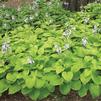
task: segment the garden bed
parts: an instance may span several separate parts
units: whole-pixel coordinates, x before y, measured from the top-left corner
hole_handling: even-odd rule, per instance
[[[101,19],[101,3],[95,3],[89,4],[85,7],[79,12],[72,12],[68,10],[63,9],[62,4],[57,1],[53,1],[49,2],[39,1],[35,2],[31,5],[25,5],[21,7],[15,8],[7,8],[3,5],[0,9],[0,50],[0,96],[2,96],[0,101],[4,100],[6,97],[9,100],[23,100],[30,100],[26,96],[27,96],[33,100],[37,100],[50,101],[50,100],[57,101],[68,101],[66,100],[73,101],[84,101],[88,100],[101,101]],[[7,91],[9,95],[3,93]]]
[[[92,98],[89,94],[86,96],[82,98],[78,96],[75,92],[71,92],[68,96],[64,96],[60,94],[54,93],[56,94],[52,95],[45,99],[41,100],[42,101],[101,101],[101,97],[95,98],[97,99],[92,99]],[[6,94],[1,97],[0,96],[0,101],[33,101],[27,97],[24,96],[20,93],[19,93],[12,95],[8,95]]]

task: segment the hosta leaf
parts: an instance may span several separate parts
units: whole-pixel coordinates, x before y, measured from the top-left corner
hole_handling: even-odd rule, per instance
[[[92,96],[92,97],[96,97],[100,96],[101,92],[101,87],[98,85],[91,83],[89,87],[90,92]]]
[[[41,87],[40,92],[39,98],[40,100],[47,97],[50,93],[48,89],[46,88],[42,88]]]
[[[87,69],[80,75],[80,79],[83,84],[87,84],[91,79],[91,70]]]
[[[38,89],[33,89],[32,92],[29,93],[30,98],[33,100],[37,100],[40,94],[40,90]]]
[[[29,94],[29,93],[33,90],[26,87],[24,88],[22,88],[21,91],[22,94],[25,95]]]
[[[78,92],[79,96],[82,97],[86,96],[87,95],[88,87],[86,86],[82,86]]]
[[[51,92],[54,92],[55,91],[55,87],[52,85],[48,83],[46,85],[47,89]]]
[[[54,73],[50,72],[51,73],[46,74],[44,78],[46,80],[50,82],[50,84],[56,86],[56,85],[60,85],[63,81],[62,77],[61,79],[60,76]]]
[[[40,34],[44,32],[44,30],[40,28],[37,28],[35,31],[36,34]]]
[[[94,83],[100,85],[101,83],[101,76],[96,73],[92,73],[92,79]]]
[[[9,87],[9,86],[5,80],[3,79],[1,80],[0,81],[0,94],[1,94],[6,91]]]
[[[72,81],[71,86],[73,90],[80,90],[81,86],[81,84],[80,80],[74,80],[76,81]]]
[[[44,86],[45,82],[45,80],[39,79],[37,77],[35,85],[36,88],[42,88]]]
[[[18,92],[19,90],[20,92],[21,86],[20,85],[14,84],[10,86],[9,89],[9,94],[14,94]]]
[[[25,80],[25,83],[26,87],[31,88],[33,88],[35,86],[36,78],[35,76],[35,78],[29,77],[28,76]]]
[[[68,82],[68,84],[66,83],[64,83],[59,86],[60,91],[63,95],[67,95],[70,91],[71,90],[71,86]]]
[[[83,60],[82,62],[79,58],[79,61],[75,62],[71,68],[72,73],[73,72],[77,72],[84,67],[83,64]]]
[[[69,72],[64,72],[62,73],[62,77],[67,81],[71,81],[73,77],[73,73],[71,71]]]
[[[44,54],[44,47],[40,47],[42,48],[39,48],[38,53],[40,55]]]
[[[13,82],[15,82],[17,79],[17,73],[8,73],[6,77],[7,80]]]
[[[56,73],[58,74],[64,71],[64,68],[62,66],[58,66],[58,64],[55,69],[56,69]]]

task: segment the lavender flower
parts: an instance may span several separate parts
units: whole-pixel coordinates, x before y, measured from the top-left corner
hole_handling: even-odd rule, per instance
[[[37,11],[35,14],[36,18],[38,15]]]
[[[94,34],[97,33],[98,29],[99,28],[95,25],[94,24],[93,32]]]
[[[26,24],[28,22],[28,18],[27,17],[24,21]]]
[[[84,37],[82,40],[82,44],[85,48],[87,44],[87,38]]]
[[[9,17],[9,14],[6,14],[6,17]]]
[[[85,18],[84,21],[85,25],[86,24],[89,22],[90,18]]]
[[[47,13],[44,15],[47,17],[49,17],[49,14]]]
[[[12,16],[12,20],[15,20],[15,16]]]
[[[55,51],[59,54],[63,51],[62,50],[60,46],[56,45],[53,47],[55,47]]]
[[[33,20],[33,17],[31,16],[28,18],[31,20]]]
[[[53,3],[50,1],[48,1],[47,4],[49,6]]]
[[[7,52],[9,48],[9,44],[5,42],[2,44],[2,53],[6,53]]]
[[[72,25],[70,26],[71,30],[76,30],[75,26]]]
[[[35,62],[32,58],[28,58],[28,64],[34,64]]]
[[[71,30],[67,30],[63,32],[63,36],[68,37],[71,35]]]
[[[19,6],[17,9],[18,12],[22,10],[21,9]]]
[[[5,8],[5,4],[4,5],[3,3],[2,8]]]
[[[6,29],[7,25],[5,22],[3,25]]]
[[[38,8],[38,3],[35,1],[33,1],[32,11],[33,10],[34,10]]]
[[[69,44],[65,44],[64,47],[65,49],[69,49],[70,47],[70,45]]]

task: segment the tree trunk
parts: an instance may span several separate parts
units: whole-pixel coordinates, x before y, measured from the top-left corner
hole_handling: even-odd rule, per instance
[[[80,6],[83,6],[87,4],[98,0],[63,0],[63,3],[64,7],[69,9],[73,11],[75,11],[80,10]],[[68,5],[67,6],[64,4],[68,3]]]

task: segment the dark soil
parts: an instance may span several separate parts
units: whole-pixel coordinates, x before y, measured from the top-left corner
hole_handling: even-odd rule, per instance
[[[71,92],[68,96],[63,96],[59,94],[54,94],[45,99],[41,100],[42,101],[101,101],[101,95],[99,98],[93,99],[92,98],[89,94],[86,96],[82,98],[81,98],[78,96],[77,95],[75,92]],[[27,97],[24,96],[20,93],[16,93],[18,94],[10,95],[4,94],[1,98],[0,96],[0,101],[33,101]]]

